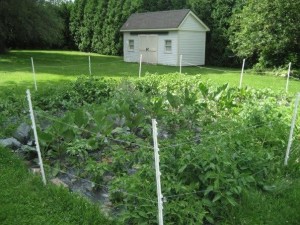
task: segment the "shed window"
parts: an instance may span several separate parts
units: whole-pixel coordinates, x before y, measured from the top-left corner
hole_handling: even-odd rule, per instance
[[[172,51],[172,41],[170,40],[165,40],[165,53],[171,53]]]
[[[131,41],[130,39],[128,43],[129,47],[129,51],[133,51],[134,49],[134,40],[131,39]]]

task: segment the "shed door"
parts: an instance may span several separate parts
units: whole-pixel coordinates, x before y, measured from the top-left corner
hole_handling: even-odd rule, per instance
[[[158,40],[158,36],[156,35],[139,35],[139,48],[140,52],[143,56],[143,62],[149,63],[152,64],[157,64],[157,52]]]

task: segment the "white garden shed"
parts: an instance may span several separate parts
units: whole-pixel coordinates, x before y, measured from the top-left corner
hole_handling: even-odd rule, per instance
[[[182,55],[182,66],[197,65],[205,65],[205,53],[206,33],[209,29],[190,9],[183,9],[181,10],[176,10],[140,13],[136,13],[131,15],[121,28],[124,38],[124,45],[123,49],[125,62],[139,62],[141,53],[142,54],[143,62],[154,64],[158,64],[178,66],[180,63],[180,55]]]

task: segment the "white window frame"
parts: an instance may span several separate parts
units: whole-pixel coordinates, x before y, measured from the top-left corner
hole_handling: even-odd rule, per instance
[[[172,40],[168,39],[166,39],[164,43],[164,47],[165,53],[172,53]]]
[[[134,44],[135,46],[134,39],[129,39],[128,42],[128,51],[134,51],[134,46],[135,48]]]

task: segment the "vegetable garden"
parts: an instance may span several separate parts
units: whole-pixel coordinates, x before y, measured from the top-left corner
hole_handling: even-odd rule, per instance
[[[288,186],[299,176],[300,138],[297,123],[288,167],[283,165],[284,157],[288,139],[295,97],[273,91],[231,87],[227,84],[216,86],[202,79],[200,75],[190,76],[175,73],[163,75],[148,75],[138,80],[124,79],[116,80],[82,76],[75,81],[67,82],[63,85],[46,87],[31,94],[38,128],[38,133],[47,177],[52,177],[70,174],[76,178],[88,181],[92,184],[92,193],[107,193],[109,200],[108,215],[114,217],[122,224],[157,224],[157,203],[151,119],[157,119],[161,177],[164,206],[164,220],[166,224],[215,224],[222,221],[226,216],[226,208],[238,206],[241,193],[251,189],[266,191],[279,190]],[[2,136],[9,136],[15,126],[21,121],[29,123],[28,108],[25,97],[16,93],[13,89],[7,88],[6,99],[1,98],[0,107],[4,114],[0,122],[6,129],[2,131]],[[32,157],[32,152],[28,152],[24,157]]]

